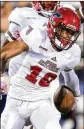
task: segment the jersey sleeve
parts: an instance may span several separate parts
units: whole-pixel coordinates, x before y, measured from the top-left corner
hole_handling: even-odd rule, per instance
[[[24,17],[20,14],[19,10],[21,10],[19,8],[15,8],[10,14],[8,18],[9,23],[10,22],[13,22],[19,25],[20,27],[22,23],[23,23],[24,19]]]
[[[34,21],[37,19],[38,19],[38,13],[32,8],[25,7],[21,8],[18,7],[14,9],[10,14],[8,18],[8,19],[9,22],[13,22],[21,26],[22,28],[22,29],[28,25],[31,25],[33,22]]]
[[[5,32],[5,37],[6,37],[8,41],[12,41],[17,40],[20,38],[20,34],[21,28],[18,24],[11,22],[9,25],[9,27],[6,33]]]
[[[6,33],[5,34],[6,38],[10,41],[17,40],[19,38],[20,34],[19,34],[22,29],[26,27],[25,26],[29,25],[31,22],[31,20],[32,10],[31,10],[28,8],[15,8],[10,14],[8,18],[9,24],[10,22],[9,27]]]
[[[81,57],[81,51],[78,45],[75,50],[76,51],[74,51],[71,53],[63,53],[60,58],[59,62],[60,70],[66,71],[72,69],[77,66],[79,65]],[[74,50],[74,49],[73,48],[73,50]]]
[[[80,61],[80,55],[73,57],[72,59],[68,60],[67,65],[66,64],[64,70],[67,70],[72,69],[78,65],[79,65]]]
[[[29,25],[30,26],[25,27],[20,33],[20,35],[22,39],[28,46],[31,51],[33,49],[31,48],[36,48],[37,49],[38,48],[41,41],[41,36],[38,29],[37,28],[33,26],[33,27]]]

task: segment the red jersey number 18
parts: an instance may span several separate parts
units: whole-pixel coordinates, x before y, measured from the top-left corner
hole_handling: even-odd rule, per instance
[[[33,83],[34,85],[37,81],[37,78],[42,70],[43,69],[38,66],[31,66],[31,74],[26,76],[26,79]],[[46,73],[43,78],[40,79],[39,84],[39,85],[43,87],[47,87],[51,84],[49,83],[52,82],[55,78],[56,80],[57,75],[49,72],[50,73]]]

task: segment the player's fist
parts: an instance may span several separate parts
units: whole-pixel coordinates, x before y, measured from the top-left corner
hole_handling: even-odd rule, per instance
[[[6,94],[7,94],[7,84],[5,82],[4,77],[1,77],[0,84],[0,94],[3,94],[1,95]]]
[[[73,94],[72,91],[65,86],[64,86],[60,88],[58,88],[58,89],[56,93],[55,93],[53,98],[55,107],[56,107],[59,112],[64,113],[68,113],[71,109],[72,111],[72,108],[75,102],[75,99]]]

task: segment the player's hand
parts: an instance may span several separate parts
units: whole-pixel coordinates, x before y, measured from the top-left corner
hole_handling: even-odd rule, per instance
[[[76,108],[79,97],[73,97],[75,98],[75,102],[73,106],[72,107],[71,111],[72,111]]]
[[[0,94],[5,95],[3,94],[7,94],[7,84],[5,82],[4,77],[5,76],[1,77],[1,81],[0,84],[1,82],[0,87]]]

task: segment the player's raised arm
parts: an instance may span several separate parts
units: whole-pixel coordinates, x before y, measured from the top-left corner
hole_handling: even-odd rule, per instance
[[[77,10],[76,8],[76,11],[78,14],[81,20],[81,23],[84,23],[84,1],[80,1],[80,6]]]
[[[1,49],[1,60],[6,60],[10,58],[20,54],[21,53],[26,50],[28,50],[28,45],[25,44],[23,40],[17,40],[19,41],[15,40],[17,41],[10,42]]]

